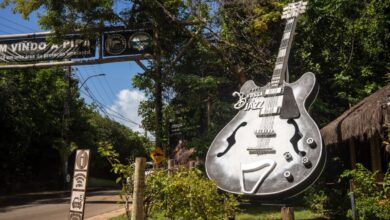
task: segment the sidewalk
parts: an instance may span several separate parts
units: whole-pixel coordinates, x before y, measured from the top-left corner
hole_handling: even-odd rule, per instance
[[[100,215],[87,218],[85,219],[88,220],[107,220],[111,218],[119,216],[125,214],[125,210],[123,207],[121,208],[120,209],[105,213]]]

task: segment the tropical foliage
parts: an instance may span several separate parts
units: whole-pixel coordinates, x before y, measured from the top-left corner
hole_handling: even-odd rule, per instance
[[[175,170],[171,175],[165,169],[158,169],[147,175],[145,179],[144,207],[146,216],[153,219],[157,214],[174,219],[223,219],[229,216],[234,216],[238,209],[238,202],[233,195],[220,192],[217,187],[215,182],[208,179],[199,169],[188,169],[183,167]],[[121,197],[125,204],[127,219],[131,219],[129,203],[133,193],[134,160],[128,161],[120,161],[119,154],[109,143],[103,143],[99,148],[99,153],[108,160],[112,167],[112,172],[117,175],[117,182],[122,184],[122,188]]]
[[[14,11],[27,17],[39,9],[45,9],[38,19],[43,28],[55,31],[57,37],[77,29],[88,35],[102,32],[104,27],[123,26],[130,29],[144,27],[153,29],[153,60],[145,61],[146,70],[133,78],[133,85],[146,93],[148,99],[142,103],[139,111],[143,118],[142,125],[156,135],[156,145],[165,147],[170,153],[180,137],[189,140],[188,146],[197,148],[196,154],[204,156],[215,134],[237,113],[231,106],[236,100],[231,94],[239,89],[241,84],[249,79],[255,80],[258,85],[263,85],[269,81],[285,22],[280,19],[281,8],[290,1],[208,0],[191,1],[173,0],[143,0],[115,1],[109,0],[79,1],[4,0],[3,5],[13,4]],[[290,58],[289,71],[293,82],[305,72],[310,71],[315,73],[320,86],[320,92],[310,113],[321,127],[366,96],[388,83],[390,76],[390,16],[390,0],[309,0],[307,12],[300,17]],[[5,153],[0,155],[1,163],[10,171],[3,178],[9,183],[13,173],[25,170],[24,178],[34,178],[27,157],[37,157],[40,148],[48,149],[47,154],[52,155],[60,149],[68,150],[62,146],[61,131],[62,110],[65,84],[59,74],[44,74],[49,70],[41,70],[36,76],[32,73],[24,74],[7,73],[0,79],[1,121],[2,130],[6,133],[1,139]],[[74,119],[71,124],[73,147],[96,146],[102,141],[107,141],[115,147],[136,146],[143,141],[119,125],[101,117],[92,109],[85,107],[79,99],[74,99],[71,105]],[[172,124],[180,125],[181,134],[172,133]],[[135,147],[131,151],[132,155],[144,153],[144,149]],[[327,203],[327,197],[322,194],[314,199]],[[54,76],[43,86],[36,83]],[[114,139],[115,134],[119,135],[125,139]],[[314,207],[323,212],[324,207]],[[117,7],[120,2],[125,2],[121,7]],[[16,159],[10,162],[8,158]]]
[[[373,172],[364,167],[363,165],[358,163],[355,169],[351,170],[347,170],[340,176],[346,178],[350,178],[353,182],[353,191],[356,196],[356,207],[358,211],[359,219],[390,219],[390,199],[388,195],[390,184],[390,167],[387,171],[384,178],[383,185],[378,185],[376,180],[378,172]]]
[[[171,0],[165,1],[153,0],[143,1],[133,0],[122,6],[120,10],[113,10],[120,4],[115,1],[90,1],[82,4],[78,1],[40,1],[8,0],[3,2],[4,6],[14,2],[14,10],[27,17],[42,6],[46,13],[40,16],[40,21],[43,27],[61,33],[70,32],[76,28],[88,34],[90,29],[102,31],[103,26],[113,26],[122,25],[128,28],[148,27],[154,30],[154,61],[149,62],[147,66],[149,70],[139,74],[134,79],[134,85],[144,91],[149,99],[142,104],[139,111],[143,117],[143,126],[156,134],[156,144],[160,146],[174,145],[176,141],[169,133],[169,124],[183,124],[185,138],[190,139],[190,145],[197,145],[199,152],[205,153],[204,149],[210,142],[213,135],[235,114],[230,105],[235,101],[231,96],[232,91],[239,89],[239,85],[249,79],[255,79],[259,85],[263,85],[269,80],[283,28],[283,21],[280,17],[281,9],[288,1],[191,1]],[[389,42],[390,34],[388,25],[390,1],[372,0],[359,1],[355,0],[310,0],[308,6],[308,11],[300,18],[290,61],[291,78],[296,79],[306,71],[311,71],[315,73],[322,89],[312,110],[315,120],[323,126],[347,108],[385,84],[385,77],[389,72]]]
[[[71,163],[75,148],[87,148],[92,150],[93,157],[97,156],[98,143],[102,141],[110,141],[121,153],[123,157],[138,155],[145,155],[148,144],[148,140],[118,123],[102,117],[92,106],[87,106],[79,95],[77,81],[71,79],[70,85],[63,69],[50,69],[15,71],[0,71],[0,128],[2,132],[0,139],[0,163],[3,170],[0,180],[5,185],[1,190],[8,191],[13,189],[20,190],[33,184],[30,189],[46,187],[58,187],[64,178],[66,163]],[[93,159],[91,163],[91,175],[97,177],[108,177],[110,164],[99,162],[103,160]],[[67,120],[68,130],[64,129],[65,123],[64,103],[68,103],[70,116]],[[72,97],[68,99],[68,89],[69,89]],[[67,169],[71,170],[72,164]]]

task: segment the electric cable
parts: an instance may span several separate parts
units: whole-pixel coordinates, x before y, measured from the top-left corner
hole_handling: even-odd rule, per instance
[[[110,116],[127,122],[134,124],[139,126],[140,125],[136,122],[130,119],[113,109],[112,108],[105,105],[100,102],[93,93],[91,89],[85,84],[83,86],[87,93],[80,89],[81,92],[89,97],[106,116],[110,118]],[[84,80],[85,80],[84,77],[82,77],[81,73],[77,72],[78,75]],[[109,112],[106,111],[108,110]]]
[[[24,28],[25,29],[35,32],[39,32],[39,31],[30,27],[23,25],[12,20],[0,15],[0,18],[14,24]]]

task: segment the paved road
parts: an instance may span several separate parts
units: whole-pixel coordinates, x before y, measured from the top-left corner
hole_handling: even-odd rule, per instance
[[[24,204],[20,204],[6,205],[2,204],[0,207],[0,220],[5,220],[67,220],[69,213],[70,196],[65,197],[45,199],[37,199]],[[90,218],[94,216],[98,216],[105,213],[120,209],[122,209],[123,205],[116,203],[121,200],[118,195],[120,191],[114,190],[108,191],[100,191],[87,194],[85,210],[85,219]]]

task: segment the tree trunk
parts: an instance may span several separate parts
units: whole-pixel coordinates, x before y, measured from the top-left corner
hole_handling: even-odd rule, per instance
[[[157,78],[155,88],[155,95],[156,117],[156,146],[161,147],[162,147],[162,102],[162,96],[161,69],[159,66],[160,70],[157,70]]]
[[[247,80],[247,78],[244,68],[239,66],[235,66],[237,76],[238,76],[241,87]]]
[[[158,37],[159,37],[157,24],[154,25],[153,42],[154,50],[155,68],[156,68],[154,73],[155,91],[155,109],[156,119],[155,117],[156,123],[156,132],[155,136],[156,140],[155,142],[156,146],[161,147],[162,147],[162,77],[161,56],[161,51],[158,45]]]

